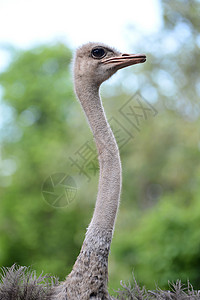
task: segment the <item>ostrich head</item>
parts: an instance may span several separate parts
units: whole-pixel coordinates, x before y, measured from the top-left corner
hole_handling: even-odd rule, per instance
[[[78,81],[84,82],[88,84],[99,87],[101,84],[103,82],[113,75],[115,72],[122,68],[135,64],[142,63],[146,61],[146,56],[143,54],[125,54],[121,53],[113,48],[107,46],[103,44],[97,43],[88,43],[80,47],[76,52],[74,65],[74,69],[75,83],[78,79]]]

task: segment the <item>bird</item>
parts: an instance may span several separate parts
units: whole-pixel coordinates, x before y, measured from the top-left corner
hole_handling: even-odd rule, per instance
[[[101,84],[109,78],[120,69],[136,64],[145,62],[147,57],[143,54],[130,54],[122,53],[113,48],[101,43],[93,43],[89,42],[76,50],[74,61],[74,84],[75,92],[84,112],[93,135],[97,151],[100,171],[97,197],[94,211],[92,219],[87,229],[80,253],[74,265],[72,270],[61,287],[56,299],[80,299],[85,300],[92,299],[107,300],[112,298],[109,295],[107,287],[108,281],[108,258],[113,234],[114,230],[116,217],[119,205],[122,181],[122,174],[119,150],[113,133],[106,117],[99,92]]]
[[[26,279],[27,268],[13,266],[11,269],[4,270],[4,277],[0,286],[0,300],[21,299],[73,300],[77,299],[84,300],[109,300],[113,299],[108,292],[108,258],[115,225],[116,218],[120,201],[121,188],[122,184],[122,172],[120,156],[118,146],[111,128],[107,120],[100,95],[100,86],[104,82],[119,70],[126,67],[145,62],[147,57],[143,54],[130,54],[122,53],[117,50],[102,43],[89,42],[76,49],[73,64],[74,90],[84,112],[95,141],[98,156],[99,166],[99,178],[97,198],[92,218],[86,232],[82,247],[70,274],[66,278],[62,283],[53,283],[49,286],[50,291],[47,295],[44,289],[37,289],[37,296],[31,294],[37,287],[38,283],[33,272],[28,275],[29,280]],[[12,288],[16,282],[24,288]],[[27,297],[27,290],[30,290],[30,297]],[[9,294],[7,290],[9,284]]]

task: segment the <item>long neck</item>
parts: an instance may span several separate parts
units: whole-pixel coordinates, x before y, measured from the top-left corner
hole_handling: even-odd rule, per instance
[[[107,247],[111,246],[110,245],[114,228],[116,216],[119,204],[121,187],[121,165],[118,147],[111,129],[107,121],[99,94],[99,87],[86,84],[84,89],[79,87],[79,82],[75,80],[75,88],[79,99],[87,118],[95,140],[100,168],[100,172],[98,192],[94,213],[86,234],[86,238],[94,240],[94,236],[97,235],[97,239],[101,239],[101,235],[106,233],[107,237]]]
[[[79,255],[75,263],[71,272],[67,277],[65,282],[56,290],[56,299],[62,300],[66,299],[110,299],[107,289],[108,277],[108,258],[116,216],[119,204],[121,185],[121,166],[118,148],[114,136],[106,118],[99,95],[99,88],[88,84],[87,79],[84,86],[83,78],[75,78],[75,89],[78,97],[84,110],[90,126],[93,133],[97,149],[100,168],[100,175],[97,199],[93,217],[89,226]]]

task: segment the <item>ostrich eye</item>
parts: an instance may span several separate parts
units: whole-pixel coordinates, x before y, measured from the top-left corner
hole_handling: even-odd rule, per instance
[[[99,59],[104,57],[106,54],[105,50],[102,48],[94,48],[91,52],[93,58],[99,58]]]

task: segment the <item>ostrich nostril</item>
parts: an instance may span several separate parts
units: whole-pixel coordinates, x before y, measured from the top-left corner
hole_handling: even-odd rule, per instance
[[[122,54],[122,56],[129,56],[129,54]]]

